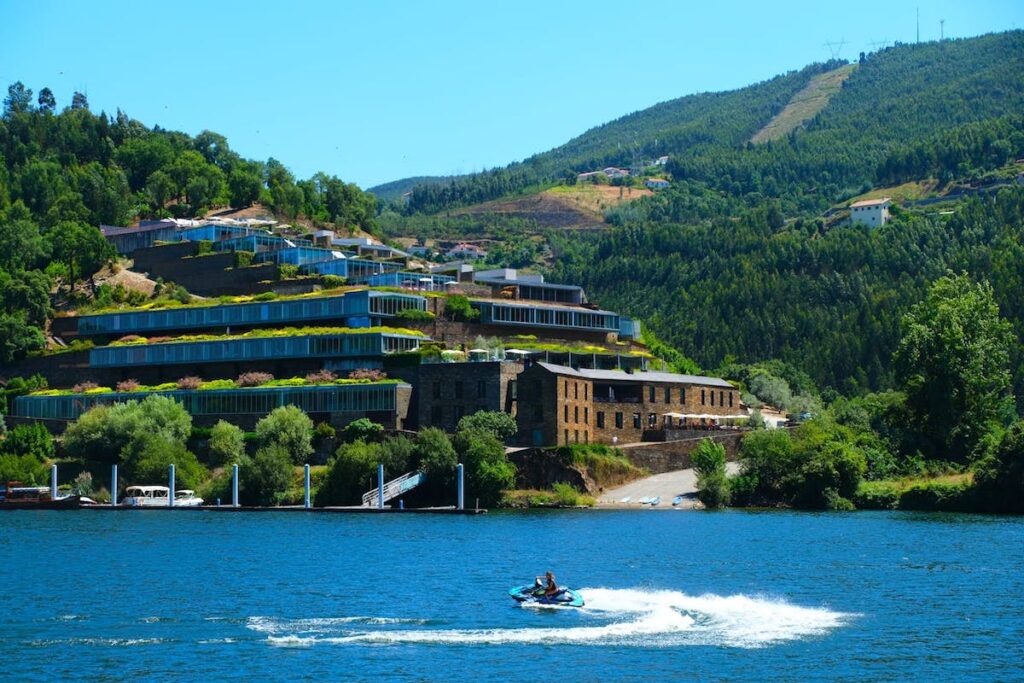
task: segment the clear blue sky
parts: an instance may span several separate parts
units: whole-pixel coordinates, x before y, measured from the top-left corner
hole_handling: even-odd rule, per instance
[[[831,56],[824,42],[846,40],[840,56],[853,59],[875,41],[915,40],[915,8],[920,7],[920,39],[937,39],[942,18],[949,38],[1024,27],[1023,0],[804,2],[633,2],[594,0],[571,2],[394,1],[236,2],[178,0],[171,2],[0,0],[0,84],[21,80],[36,92],[49,85],[63,108],[74,90],[86,91],[92,111],[120,109],[145,123],[195,134],[206,128],[226,135],[234,150],[248,158],[281,160],[300,178],[321,170],[366,187],[407,176],[460,173],[502,165],[551,148],[596,125],[665,100],[692,93],[737,88]]]

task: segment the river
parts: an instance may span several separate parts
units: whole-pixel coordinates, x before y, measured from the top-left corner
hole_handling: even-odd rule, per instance
[[[139,511],[7,512],[0,514],[0,578],[4,599],[0,617],[0,668],[6,680],[343,680],[512,681],[681,680],[1024,680],[1024,518],[904,513],[687,512],[651,511],[493,512],[479,517]],[[518,608],[506,591],[551,568],[561,583],[582,590],[586,608]]]

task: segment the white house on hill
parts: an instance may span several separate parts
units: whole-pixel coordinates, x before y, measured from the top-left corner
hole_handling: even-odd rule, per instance
[[[855,225],[861,223],[873,227],[879,227],[883,225],[888,221],[890,216],[889,209],[891,205],[891,199],[887,197],[886,198],[858,201],[850,205],[850,213],[851,223]]]

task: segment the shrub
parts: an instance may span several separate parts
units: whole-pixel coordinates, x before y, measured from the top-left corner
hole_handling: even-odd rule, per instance
[[[191,433],[192,419],[185,409],[171,397],[151,395],[140,401],[132,400],[107,406],[103,405],[93,407],[68,427],[63,436],[63,445],[66,452],[73,457],[108,463],[120,462],[124,453],[131,450],[147,436],[155,436],[172,443],[184,444]]]
[[[725,464],[725,448],[709,439],[703,439],[691,455],[692,460],[697,476],[697,498],[709,509],[715,509],[726,506],[729,501],[729,490]]]
[[[31,456],[41,461],[52,458],[55,450],[54,440],[42,423],[36,422],[29,424],[24,424],[14,427],[0,444],[0,452],[21,456]]]
[[[518,429],[515,419],[507,413],[500,411],[479,411],[461,418],[457,426],[457,431],[470,430],[480,430],[491,434],[500,441],[504,442],[513,437],[517,433]]]
[[[997,444],[993,445],[975,466],[975,479],[979,501],[985,509],[1001,512],[1024,512],[1024,420],[1019,420],[1006,431]]]
[[[198,390],[204,381],[200,378],[195,376],[187,376],[179,379],[175,385],[178,390]]]
[[[31,486],[43,485],[48,481],[49,469],[46,464],[34,456],[30,455],[17,455],[0,453],[0,482],[18,481]]]
[[[277,293],[272,291],[267,291],[254,296],[251,301],[258,302],[264,302],[276,300],[278,297]]]
[[[275,444],[282,446],[294,463],[302,465],[313,452],[312,440],[313,428],[313,423],[306,413],[296,406],[282,406],[275,409],[256,424],[256,431],[260,443],[264,446]]]
[[[125,472],[127,479],[139,484],[149,484],[168,481],[170,464],[175,464],[176,488],[196,489],[206,476],[206,470],[199,463],[194,454],[187,450],[183,443],[169,441],[157,435],[148,434],[125,453],[124,460]]]
[[[346,285],[346,278],[340,276],[327,274],[321,277],[322,286],[327,289],[333,289]]]
[[[852,500],[855,506],[862,509],[884,510],[897,509],[902,490],[898,483],[891,481],[866,481],[861,483]]]
[[[966,482],[948,482],[936,481],[913,485],[901,494],[899,504],[900,509],[926,511],[969,511],[974,509],[972,488]]]
[[[245,453],[244,437],[243,432],[239,427],[220,419],[210,431],[209,443],[208,448],[210,465],[219,466],[240,462]]]
[[[326,422],[321,422],[316,425],[314,431],[314,438],[317,442],[321,442],[325,440],[336,438],[336,430],[332,425]]]
[[[334,382],[337,378],[336,374],[326,369],[323,369],[307,374],[305,378],[306,382],[312,384],[317,384]]]
[[[142,387],[136,379],[128,379],[117,383],[116,388],[116,392],[127,393],[137,391]]]
[[[287,280],[296,278],[299,274],[299,266],[297,265],[284,263],[278,265],[277,273],[279,280]]]
[[[470,496],[478,497],[481,503],[488,506],[497,503],[501,498],[502,492],[513,487],[515,478],[515,468],[506,458],[504,445],[492,432],[481,429],[463,429],[458,432],[454,444],[466,469],[467,491]]]
[[[378,463],[381,461],[381,445],[376,443],[367,443],[362,440],[340,446],[330,466],[327,477],[317,492],[315,502],[316,506],[337,505],[359,505],[363,493],[371,488]]]
[[[71,484],[71,492],[73,495],[86,496],[92,496],[95,491],[95,484],[91,473],[84,471],[78,474]]]
[[[253,252],[245,251],[234,251],[234,268],[243,268],[251,266],[255,254]]]
[[[358,380],[379,381],[387,378],[387,374],[383,371],[379,369],[372,369],[362,368],[351,371],[348,375],[348,379]]]
[[[402,320],[419,321],[435,320],[435,315],[431,312],[414,308],[407,308],[399,312],[395,317]]]
[[[86,381],[74,385],[72,389],[73,393],[83,394],[89,391],[96,389],[100,387],[94,382],[90,381]]]
[[[455,321],[463,321],[467,322],[479,318],[480,312],[472,306],[468,298],[463,295],[451,295],[447,297],[445,309],[446,314],[449,319]]]
[[[292,461],[286,447],[279,443],[269,443],[259,448],[250,462],[246,463],[244,467],[240,467],[240,497],[243,503],[249,505],[275,505],[291,483],[293,471]]]
[[[274,376],[270,373],[257,371],[251,371],[240,374],[236,380],[237,387],[257,387],[274,380]]]
[[[342,441],[346,443],[352,443],[356,441],[364,441],[368,442],[378,440],[382,435],[384,431],[383,425],[374,422],[367,418],[360,418],[351,422],[343,428],[341,435]]]

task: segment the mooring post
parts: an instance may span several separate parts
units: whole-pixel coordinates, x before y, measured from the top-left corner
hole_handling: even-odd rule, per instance
[[[56,500],[57,498],[58,486],[57,482],[58,476],[58,472],[57,465],[53,464],[51,467],[51,500]]]
[[[305,495],[304,500],[305,508],[307,509],[311,508],[310,491],[310,465],[307,463],[304,468],[304,477]]]
[[[172,462],[169,467],[168,507],[174,507],[175,489],[175,466]]]
[[[235,463],[232,467],[232,506],[237,508],[239,505],[239,489],[238,484],[239,478],[239,466]]]
[[[458,463],[457,466],[457,509],[461,510],[464,509],[464,467],[462,463]]]
[[[112,464],[111,485],[111,506],[117,506],[118,502],[118,464]]]
[[[378,509],[384,509],[384,467],[382,463],[378,465]]]

